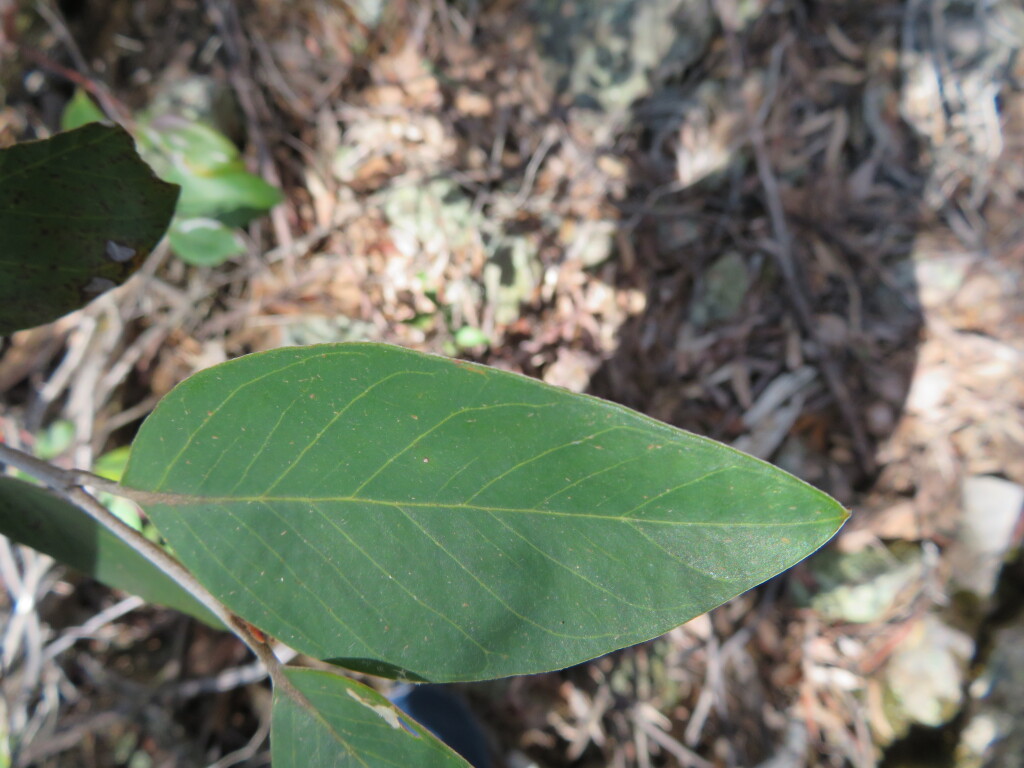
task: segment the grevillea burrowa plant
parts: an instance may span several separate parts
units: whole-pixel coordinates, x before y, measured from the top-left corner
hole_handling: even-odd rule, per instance
[[[671,427],[609,402],[561,390],[519,375],[381,344],[353,343],[279,349],[235,359],[193,375],[160,401],[137,435],[121,484],[63,469],[0,445],[0,461],[42,482],[46,489],[9,476],[0,480],[0,531],[108,582],[235,632],[266,666],[274,688],[271,746],[275,768],[315,768],[346,765],[455,766],[467,763],[371,688],[344,676],[344,668],[417,682],[473,681],[559,669],[656,636],[787,569],[829,540],[848,516],[837,502],[791,475],[727,446]],[[0,152],[0,333],[54,319],[128,276],[158,240],[174,209],[175,190],[151,176],[121,129],[94,125]],[[169,546],[162,549],[114,517],[91,493],[113,492],[139,503]],[[282,665],[273,651],[276,642],[337,666],[338,673]]]

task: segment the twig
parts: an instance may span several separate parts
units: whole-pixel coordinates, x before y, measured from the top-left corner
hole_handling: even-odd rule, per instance
[[[266,740],[270,732],[272,720],[270,716],[264,715],[257,730],[246,745],[224,756],[215,762],[210,764],[207,768],[227,768],[251,760],[257,753],[262,745]]]
[[[204,4],[217,29],[229,58],[228,65],[229,78],[237,96],[239,105],[246,117],[248,136],[256,150],[260,174],[273,186],[281,188],[281,178],[264,132],[261,117],[269,112],[265,100],[254,82],[251,71],[251,52],[238,17],[238,12],[233,0],[206,0]],[[293,238],[283,206],[274,206],[269,213],[278,246],[289,246]],[[286,257],[283,265],[288,277],[294,279],[294,262]]]
[[[649,737],[667,751],[674,755],[682,768],[713,768],[713,764],[682,744],[657,725],[643,709],[647,708],[654,709],[650,704],[641,704],[641,709],[634,717],[634,721],[640,729],[644,731]]]
[[[263,664],[276,690],[283,692],[305,709],[316,711],[310,701],[286,677],[284,667],[269,644],[255,635],[247,623],[238,617],[201,584],[191,572],[165,550],[122,521],[84,489],[84,485],[91,485],[128,498],[166,503],[174,494],[150,494],[127,488],[79,470],[65,470],[0,443],[0,462],[16,468],[43,482],[57,495],[73,504],[176,582],[238,636]]]
[[[262,642],[225,606],[197,580],[193,574],[167,552],[118,518],[83,488],[85,484],[94,485],[104,490],[133,498],[138,495],[117,484],[78,470],[66,470],[0,443],[0,463],[13,467],[43,482],[50,490],[73,504],[180,585],[228,627],[234,631],[268,668],[271,678],[284,677],[279,663],[268,646]]]
[[[525,170],[520,188],[512,202],[512,210],[517,210],[525,204],[531,193],[539,170],[551,149],[557,144],[561,137],[558,129],[549,129],[544,133]]]
[[[36,425],[41,423],[48,407],[65,391],[79,367],[89,346],[89,341],[95,331],[97,320],[88,311],[79,311],[79,320],[67,338],[66,351],[63,358],[53,373],[39,389],[27,421],[29,425]]]
[[[257,662],[224,670],[216,675],[207,677],[186,680],[176,683],[167,690],[167,698],[182,700],[194,698],[209,693],[221,693],[238,689],[264,680],[268,674],[262,664]]]
[[[24,587],[22,578],[16,563],[10,541],[5,537],[0,537],[0,580],[12,598],[16,601],[21,591]]]
[[[120,711],[116,709],[91,715],[77,722],[74,726],[46,738],[29,742],[27,747],[19,754],[18,765],[40,765],[45,759],[57,755],[74,747],[90,734],[103,732],[118,724],[130,719],[131,715],[128,711]]]
[[[80,626],[64,631],[59,638],[48,644],[43,650],[43,658],[47,660],[54,658],[72,646],[80,639],[91,637],[99,630],[122,616],[144,605],[146,601],[135,595],[131,595],[98,613]]]
[[[764,130],[764,125],[772,106],[766,101],[755,114],[748,114],[748,140],[754,151],[755,162],[775,240],[775,247],[767,249],[777,265],[793,307],[795,317],[803,333],[813,344],[813,356],[850,432],[854,450],[863,476],[870,477],[875,471],[875,461],[862,420],[858,415],[839,367],[829,354],[818,333],[813,313],[794,263],[792,239],[780,193],[779,184],[771,163]],[[784,51],[789,41],[783,40],[773,47],[767,93],[775,94]],[[741,69],[741,55],[735,33],[729,33],[727,37],[735,59],[734,65]]]
[[[68,479],[67,471],[0,442],[0,462],[23,472],[42,482],[52,489],[66,488]]]
[[[40,0],[36,2],[36,9],[66,49],[77,71],[69,69],[54,61],[41,52],[27,47],[22,47],[20,52],[40,66],[74,83],[95,97],[109,118],[119,123],[131,125],[131,112],[109,92],[104,84],[92,75],[88,64],[68,28],[59,10]]]
[[[795,316],[803,332],[813,343],[814,357],[848,427],[861,470],[865,477],[870,477],[875,471],[874,457],[861,419],[856,412],[851,396],[837,364],[825,351],[826,345],[820,340],[815,321],[793,264],[791,242],[778,194],[778,185],[768,159],[763,133],[753,131],[751,136],[759,178],[765,191],[777,247],[769,250],[780,270],[794,309]]]
[[[60,10],[53,7],[44,0],[37,0],[35,7],[37,12],[43,19],[65,47],[74,64],[83,75],[88,72],[89,68],[85,58],[69,30]]]
[[[715,701],[719,694],[718,689],[721,683],[721,668],[720,647],[717,635],[712,633],[707,644],[707,663],[704,682],[683,736],[685,744],[690,747],[695,747],[700,740],[704,726],[710,714]]]
[[[7,45],[13,44],[17,36],[16,20],[17,8],[14,0],[0,0],[0,52]]]
[[[6,719],[11,732],[19,733],[26,742],[55,713],[52,676],[47,675],[42,650],[44,634],[38,611],[38,602],[50,589],[55,578],[54,561],[47,555],[26,549],[22,554],[20,568],[12,559],[7,570],[15,578],[7,586],[13,600],[9,617],[0,639],[0,681],[2,685],[0,696],[6,706]],[[12,554],[5,541],[4,551],[7,556]],[[36,690],[41,687],[43,696],[36,696]]]

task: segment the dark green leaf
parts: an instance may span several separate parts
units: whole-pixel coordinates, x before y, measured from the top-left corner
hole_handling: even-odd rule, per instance
[[[34,548],[110,586],[139,595],[148,601],[172,607],[191,615],[213,626],[221,626],[216,618],[175,582],[76,507],[40,487],[9,477],[0,477],[0,532],[13,540]]]
[[[308,669],[286,668],[287,678],[309,702],[300,705],[284,691],[274,691],[271,739],[272,761],[274,768],[328,768],[393,766],[397,768],[465,768],[468,764],[430,733],[408,717],[375,691],[352,680],[325,672]]]
[[[157,179],[135,152],[132,139],[122,128],[91,124],[43,141],[27,142],[0,151],[0,334],[48,322],[84,305],[98,294],[123,282],[135,271],[162,236],[173,213],[178,189]]]
[[[570,393],[511,373],[381,345],[341,344],[277,350],[241,358],[199,373],[169,394],[145,423],[135,443],[124,482],[136,488],[182,495],[178,503],[146,506],[153,520],[187,566],[235,612],[304,653],[357,667],[383,663],[433,681],[481,679],[560,668],[655,636],[778,574],[824,544],[847,518],[844,510],[826,495],[761,461],[602,400]]]

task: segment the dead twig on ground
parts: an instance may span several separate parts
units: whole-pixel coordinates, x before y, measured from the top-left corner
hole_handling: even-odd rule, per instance
[[[231,83],[246,119],[247,135],[256,150],[259,173],[273,186],[281,188],[281,178],[265,135],[264,122],[271,112],[253,78],[251,67],[251,51],[238,15],[238,10],[232,0],[205,0],[204,5],[218,30],[228,54],[228,70]],[[283,206],[275,206],[270,212],[271,221],[278,247],[287,248],[292,243],[293,237]],[[283,263],[288,280],[295,279],[295,261],[286,256]]]
[[[790,42],[786,38],[773,46],[765,97],[757,111],[747,110],[748,140],[753,150],[758,177],[761,184],[775,242],[766,248],[775,261],[792,304],[794,314],[803,334],[813,344],[809,350],[821,372],[849,431],[863,480],[870,477],[875,473],[876,464],[864,425],[843,378],[841,368],[819,336],[813,312],[795,262],[793,242],[779,190],[779,183],[773,169],[764,131],[764,125],[772,106],[782,65],[782,58]],[[728,15],[722,18],[736,73],[743,72],[742,53],[736,31],[727,25]]]
[[[56,75],[63,77],[89,93],[97,100],[108,117],[119,123],[130,126],[133,122],[130,110],[113,95],[104,83],[94,76],[85,58],[69,30],[60,9],[43,0],[37,0],[35,8],[65,48],[77,71],[63,66],[41,52],[24,46],[21,49],[22,53],[33,62]]]

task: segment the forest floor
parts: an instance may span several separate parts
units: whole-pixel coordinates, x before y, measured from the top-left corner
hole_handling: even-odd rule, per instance
[[[57,323],[13,335],[0,354],[0,439],[29,450],[66,432],[55,460],[83,468],[128,441],[160,396],[196,370],[243,354],[293,344],[370,339],[472,359],[609,399],[770,460],[839,498],[854,514],[835,542],[788,574],[648,643],[557,673],[459,687],[485,725],[499,767],[617,766],[1010,766],[1024,703],[999,687],[999,678],[1024,680],[1024,661],[1003,646],[1024,636],[1021,504],[1024,486],[1024,11],[1016,2],[651,2],[686,10],[686,24],[664,26],[654,10],[620,15],[543,2],[391,2],[376,18],[372,3],[155,0],[18,4],[0,0],[0,145],[54,131],[76,82],[126,116],[162,99],[201,111],[242,145],[251,169],[282,189],[286,200],[245,232],[248,254],[214,268],[192,267],[158,248],[137,278]],[[1,741],[17,744],[15,766],[266,766],[269,692],[236,640],[62,570],[41,555],[1,543],[3,668]]]

